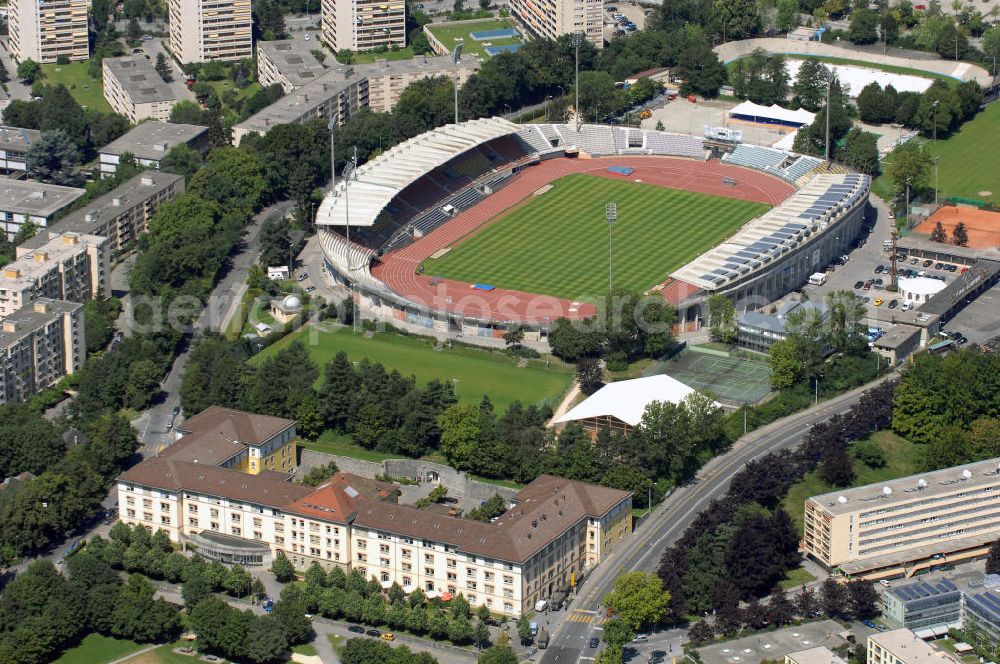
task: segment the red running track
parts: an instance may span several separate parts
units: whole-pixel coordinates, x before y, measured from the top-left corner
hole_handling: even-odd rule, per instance
[[[461,213],[429,234],[398,251],[386,255],[372,269],[373,275],[393,290],[414,302],[435,311],[447,311],[461,316],[504,322],[547,323],[560,317],[581,318],[595,315],[594,304],[573,302],[560,298],[497,288],[491,292],[476,290],[467,283],[443,279],[432,280],[430,276],[416,274],[416,268],[421,262],[439,250],[455,244],[501,214],[519,205],[544,185],[572,173],[583,173],[612,178],[623,178],[664,187],[778,205],[796,190],[792,185],[776,177],[757,171],[716,161],[703,162],[691,159],[664,157],[627,156],[590,159],[562,158],[545,161],[522,170],[503,188],[472,208]],[[624,166],[636,169],[628,177],[607,172],[612,166]],[[721,180],[726,177],[736,180],[737,185],[724,185]]]

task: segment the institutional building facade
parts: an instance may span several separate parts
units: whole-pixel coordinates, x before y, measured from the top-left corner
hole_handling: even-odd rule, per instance
[[[285,468],[277,463],[286,447],[294,464],[294,446],[283,442],[273,451],[274,464],[252,465],[254,457],[240,449],[248,435],[233,436],[235,430],[281,431],[294,436],[294,422],[263,426],[261,421],[278,419],[211,408],[181,425],[181,438],[156,457],[150,458],[122,474],[118,481],[120,517],[124,522],[167,531],[173,541],[196,543],[203,555],[260,564],[281,550],[299,569],[317,563],[327,569],[337,565],[377,579],[385,589],[397,582],[407,593],[419,588],[433,598],[463,593],[473,605],[483,605],[495,612],[517,617],[537,601],[578,582],[631,533],[631,493],[543,475],[516,494],[505,513],[489,524],[398,503],[399,486],[339,472],[317,488],[290,483]]]
[[[170,50],[181,63],[193,63],[216,60],[231,61],[253,57],[251,0],[168,0],[169,42]]]
[[[54,385],[62,378],[79,370],[85,362],[86,350],[82,304],[78,303],[39,298],[30,305],[7,317],[0,324],[0,404],[22,402],[42,390]]]
[[[404,0],[321,0],[322,34],[323,41],[335,52],[342,49],[348,49],[354,51],[369,51],[379,47],[394,48],[402,48],[406,46],[406,25],[405,4]]]
[[[999,458],[937,471],[813,497],[806,500],[803,548],[810,555],[825,565],[852,576],[857,575],[873,578],[903,575],[908,576],[935,564],[983,556],[1000,533],[1000,485]]]
[[[16,64],[29,59],[42,64],[55,63],[60,56],[65,56],[71,61],[86,60],[89,56],[88,29],[88,0],[11,0],[8,6],[9,38],[10,55]]]
[[[554,40],[563,35],[579,33],[596,48],[603,49],[603,30],[604,4],[603,0],[510,0],[510,13],[524,26],[537,36],[541,38]]]

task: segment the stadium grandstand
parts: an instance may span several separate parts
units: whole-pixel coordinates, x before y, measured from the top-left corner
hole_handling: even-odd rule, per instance
[[[437,279],[421,275],[418,267],[423,260],[451,245],[558,177],[570,172],[604,171],[613,165],[648,169],[646,181],[662,186],[691,189],[714,195],[766,202],[777,207],[744,225],[734,236],[674,273],[659,289],[677,307],[682,320],[699,322],[705,297],[718,291],[735,297],[777,297],[806,281],[809,272],[840,255],[859,233],[870,180],[866,176],[826,172],[814,158],[740,144],[720,161],[712,158],[704,138],[644,129],[594,125],[540,124],[520,125],[495,117],[442,126],[400,144],[356,168],[349,180],[340,180],[318,208],[316,219],[328,274],[351,289],[359,307],[372,317],[406,321],[428,327],[491,334],[514,322],[542,331],[559,315],[584,316],[592,314],[592,306],[549,298],[550,311],[532,318],[519,303],[500,315],[495,301],[527,294],[470,285],[479,304],[461,307],[440,294]]]

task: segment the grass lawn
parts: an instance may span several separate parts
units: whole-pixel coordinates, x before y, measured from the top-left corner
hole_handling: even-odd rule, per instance
[[[431,33],[451,52],[457,44],[463,44],[463,55],[476,55],[484,60],[490,57],[484,49],[484,45],[498,46],[521,43],[523,39],[517,38],[511,38],[491,39],[484,42],[478,42],[471,38],[470,33],[509,28],[515,27],[513,19],[507,18],[488,18],[473,22],[436,25],[430,28]]]
[[[642,292],[663,281],[670,273],[732,234],[744,223],[768,210],[768,205],[582,174],[573,174],[555,181],[552,189],[515,209],[502,220],[469,237],[439,259],[425,261],[425,273],[467,282],[485,282],[499,287],[575,299],[593,297],[607,292],[608,232],[604,212],[605,201],[616,201],[619,216],[614,231],[615,286]]]
[[[111,108],[103,96],[103,86],[101,78],[92,78],[88,72],[88,61],[71,63],[67,65],[49,64],[42,65],[43,80],[46,85],[57,85],[61,83],[65,85],[75,100],[84,107],[104,112],[112,112]]]
[[[224,93],[231,90],[235,92],[236,100],[248,98],[261,89],[260,83],[255,81],[251,83],[244,88],[237,87],[233,81],[228,79],[213,81],[206,81],[213,88],[214,88],[220,99],[224,99]]]
[[[326,638],[328,638],[335,652],[339,655],[341,654],[347,639],[340,635],[332,634],[328,634]]]
[[[801,587],[803,585],[813,581],[817,578],[806,570],[798,566],[786,573],[785,577],[779,584],[782,589],[789,590]]]
[[[260,300],[255,298],[252,302],[247,318],[242,330],[242,334],[256,334],[256,330],[254,326],[258,323],[263,323],[274,329],[282,328],[282,324],[277,323],[270,313],[270,302],[262,303]]]
[[[853,487],[882,482],[917,473],[916,459],[918,446],[889,431],[878,431],[870,438],[882,448],[888,465],[881,468],[870,468],[858,461],[854,462],[855,476]],[[826,483],[820,476],[818,470],[809,473],[801,480],[790,488],[782,503],[783,507],[793,518],[801,535],[803,531],[804,501],[812,496],[833,492],[836,488]]]
[[[300,654],[308,656],[317,656],[318,653],[315,647],[311,643],[307,643],[292,647],[291,651],[296,654]]]
[[[122,640],[91,633],[86,636],[78,646],[66,651],[59,659],[55,660],[55,664],[100,664],[113,661],[147,647],[147,645],[126,640]]]
[[[380,53],[371,52],[353,53],[353,63],[360,64],[372,63],[378,60],[396,61],[412,59],[415,55],[411,46],[405,48],[393,51],[392,50]]]
[[[297,445],[304,448],[333,455],[346,456],[366,461],[379,463],[387,459],[403,458],[398,454],[388,454],[366,449],[353,443],[352,437],[347,434],[339,434],[331,430],[323,432],[316,441],[298,440]]]
[[[544,360],[530,360],[525,368],[517,368],[517,359],[502,354],[458,345],[435,352],[433,339],[389,333],[377,333],[369,339],[360,334],[354,335],[350,328],[336,327],[329,331],[311,326],[303,326],[255,356],[253,362],[259,362],[300,339],[321,369],[342,350],[355,362],[367,358],[384,364],[387,370],[397,370],[404,375],[414,375],[420,385],[434,378],[455,382],[460,402],[479,403],[485,393],[489,395],[498,412],[503,412],[515,399],[527,404],[539,405],[546,402],[554,406],[571,383],[573,376],[572,368],[555,361],[547,369]]]

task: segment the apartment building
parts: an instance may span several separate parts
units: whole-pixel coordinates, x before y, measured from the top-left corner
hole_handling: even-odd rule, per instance
[[[252,467],[229,437],[212,433],[217,427],[207,426],[204,430],[188,434],[162,452],[125,472],[118,478],[119,512],[124,522],[167,531],[173,540],[195,542],[203,555],[260,566],[282,550],[299,569],[316,562],[326,568],[338,565],[377,579],[385,589],[397,582],[408,592],[419,588],[433,598],[463,593],[473,605],[483,605],[495,612],[517,617],[539,600],[578,582],[631,533],[631,493],[542,475],[515,495],[508,510],[491,524],[398,504],[399,486],[340,472],[315,489],[282,481],[283,475],[265,468],[250,476],[239,469]],[[181,433],[188,431],[205,413],[183,423]],[[261,416],[240,414],[248,423]]]
[[[26,175],[26,155],[31,146],[40,138],[40,132],[36,130],[5,126],[0,126],[0,174],[10,177],[22,177]]]
[[[168,0],[169,48],[176,58],[183,64],[216,60],[231,61],[253,57],[251,0]]]
[[[115,173],[122,156],[127,153],[132,155],[140,165],[159,170],[162,159],[177,145],[186,144],[204,154],[208,149],[208,128],[203,126],[165,122],[144,122],[98,150],[102,178]]]
[[[9,53],[16,64],[28,59],[42,64],[55,63],[60,56],[65,56],[71,61],[86,60],[89,56],[88,27],[88,0],[11,0],[8,6]]]
[[[405,2],[401,0],[321,0],[322,37],[324,42],[335,52],[342,49],[348,49],[352,51],[367,51],[380,47],[392,48],[397,47],[402,48],[406,46],[405,13]]]
[[[259,41],[256,46],[257,54],[258,80],[262,86],[280,85],[286,95],[297,88],[312,82],[327,72],[327,68],[312,52],[318,48],[322,48],[318,42],[312,40],[306,41],[300,37],[286,40]],[[313,38],[315,33],[305,33]]]
[[[914,634],[911,630],[903,628],[884,632],[877,632],[870,635],[867,644],[867,664],[958,664],[955,660],[945,653],[936,649]]]
[[[74,233],[65,233],[50,239],[35,249],[17,248],[17,259],[4,267],[0,273],[0,319],[7,317],[40,298],[82,303],[94,297],[98,293],[108,293],[108,280],[110,273],[110,258],[109,241],[104,237]]]
[[[26,181],[7,179],[0,191],[0,231],[6,232],[9,240],[13,240],[22,224],[29,221],[39,228],[47,227],[55,214],[85,194],[84,189],[39,183],[34,181]]]
[[[238,145],[243,136],[253,132],[263,135],[275,125],[303,123],[318,118],[336,118],[340,127],[361,108],[369,107],[376,112],[387,112],[393,109],[405,87],[414,81],[437,76],[447,76],[462,86],[479,67],[479,62],[469,57],[455,64],[449,56],[420,56],[410,60],[394,61],[385,60],[363,65],[332,65],[312,82],[305,83],[266,108],[233,127],[233,142]],[[291,81],[294,75],[288,72],[286,60],[272,57],[270,66],[279,68],[286,73],[280,75]]]
[[[147,55],[134,55],[115,58],[105,58],[102,64],[104,97],[116,112],[126,117],[134,124],[146,119],[151,119],[166,122],[174,105],[179,101],[195,99],[193,95],[182,82],[177,81],[165,82],[155,69],[152,61]]]
[[[596,48],[603,49],[603,25],[604,5],[603,0],[511,0],[509,7],[512,15],[523,26],[539,38],[554,40],[563,35],[579,33]]]
[[[17,254],[38,249],[58,235],[72,233],[101,236],[108,239],[110,252],[120,252],[147,230],[149,221],[160,205],[175,198],[184,192],[185,184],[183,176],[157,171],[144,171],[82,207],[68,214],[20,245]]]
[[[86,356],[83,315],[83,306],[77,303],[41,298],[4,319],[0,325],[0,404],[20,402],[53,385],[66,375],[72,374],[83,366]]]
[[[1000,533],[1000,487],[999,458],[938,471],[812,497],[806,500],[803,550],[820,562],[847,575],[874,578],[902,575],[908,576],[933,565],[983,556]]]
[[[295,447],[292,443],[296,436],[295,421],[282,418],[251,414],[227,408],[213,406],[175,426],[176,451],[172,448],[171,457],[178,460],[187,459],[189,454],[194,462],[206,463],[252,475],[267,471],[287,475],[295,470]]]

